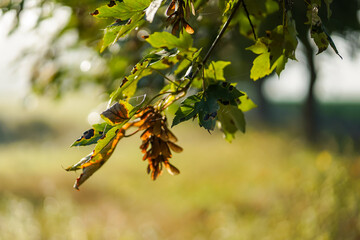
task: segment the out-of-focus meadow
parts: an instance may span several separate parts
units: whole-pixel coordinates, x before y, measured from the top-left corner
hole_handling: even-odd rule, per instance
[[[88,113],[99,108],[97,99],[90,100],[74,95],[65,97],[60,103],[40,99],[36,107],[23,108],[19,103],[7,103],[1,100],[0,134],[0,239],[214,239],[360,239],[360,155],[354,152],[354,144],[349,140],[340,151],[336,141],[329,140],[320,147],[311,146],[291,132],[250,125],[245,135],[239,134],[231,145],[223,140],[220,131],[211,135],[204,130],[197,127],[195,122],[174,128],[173,132],[177,135],[184,152],[179,154],[175,153],[172,162],[182,171],[179,176],[170,176],[166,171],[154,182],[146,173],[146,163],[141,161],[140,140],[138,135],[121,141],[116,150],[114,156],[77,191],[71,187],[79,173],[67,173],[64,168],[74,163],[91,151],[91,148],[69,148],[72,142],[88,127],[87,118]]]

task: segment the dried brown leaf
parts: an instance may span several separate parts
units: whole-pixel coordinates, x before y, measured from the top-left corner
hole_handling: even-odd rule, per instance
[[[174,0],[169,4],[169,8],[168,6],[166,13],[166,16],[170,16],[171,15],[175,12],[176,6],[176,0]]]
[[[171,150],[177,153],[179,153],[183,151],[183,148],[172,142],[168,141],[167,143]]]

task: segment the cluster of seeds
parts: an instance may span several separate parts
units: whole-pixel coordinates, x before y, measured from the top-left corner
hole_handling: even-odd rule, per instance
[[[188,33],[193,35],[194,31],[194,30],[185,19],[189,19],[191,14],[195,15],[195,11],[194,6],[191,0],[172,0],[172,1],[167,9],[166,14],[169,18],[167,20],[168,24],[173,26],[172,30],[172,34],[176,34],[180,28],[181,32],[183,28]]]
[[[174,143],[178,140],[173,133],[168,129],[166,117],[162,115],[152,107],[147,107],[141,115],[140,120],[141,125],[139,126],[139,130],[144,130],[141,136],[142,143],[140,148],[144,154],[143,159],[148,161],[147,171],[149,175],[151,172],[151,177],[154,181],[162,172],[163,165],[171,175],[175,175],[180,173],[178,169],[168,162],[172,156],[171,151],[179,153],[184,149]]]

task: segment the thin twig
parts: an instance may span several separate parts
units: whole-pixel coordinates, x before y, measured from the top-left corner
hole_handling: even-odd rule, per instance
[[[178,84],[174,81],[169,78],[161,72],[156,69],[152,69],[164,78],[164,79],[172,83],[178,87],[179,87],[179,84]]]
[[[151,105],[149,104],[158,97],[159,97],[166,94],[171,94],[174,92],[162,92],[164,93],[160,93],[151,98],[145,106]]]
[[[166,109],[166,108],[172,104],[186,95],[186,92],[184,91],[182,91],[181,94],[177,95],[172,101],[167,103],[163,106],[162,106],[160,110],[162,111]]]
[[[124,137],[130,137],[134,135],[138,132],[139,132],[140,129],[137,129],[137,130],[132,133],[131,133],[127,135],[124,134]]]
[[[225,32],[225,31],[230,23],[236,12],[239,7],[243,1],[243,0],[242,1],[238,1],[234,7],[233,6],[233,10],[229,17],[223,26],[221,30],[212,44],[204,58],[202,63],[205,65],[212,52]]]
[[[241,0],[242,3],[246,14],[247,16],[247,18],[249,22],[252,29],[253,35],[254,35],[254,39],[257,40],[257,38],[256,34],[255,29],[250,18],[250,14],[249,13],[246,5],[244,0]]]
[[[224,24],[222,28],[212,44],[205,56],[201,64],[198,66],[197,67],[195,71],[191,77],[189,83],[182,89],[186,90],[189,88],[192,82],[195,78],[199,72],[199,70],[203,68],[213,51],[216,46],[228,27],[235,14],[238,9],[243,1],[244,0],[239,0],[234,7],[233,6],[232,12],[227,20]]]
[[[228,27],[236,12],[240,6],[243,1],[244,0],[239,0],[234,7],[233,6],[232,12],[227,20],[224,24],[222,28],[212,44],[205,56],[201,64],[198,65],[190,78],[188,83],[185,86],[178,90],[174,92],[168,92],[160,93],[154,96],[148,103],[149,104],[155,99],[160,96],[165,94],[178,95],[172,101],[167,103],[163,106],[162,105],[161,110],[163,110],[176,101],[180,99],[185,96],[192,82],[195,78],[196,76],[206,63],[208,60],[210,56]],[[254,35],[255,37],[256,39],[256,35]]]

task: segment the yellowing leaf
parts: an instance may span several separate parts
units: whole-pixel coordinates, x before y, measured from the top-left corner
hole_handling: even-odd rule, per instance
[[[154,47],[157,48],[169,48],[167,49],[177,48],[186,50],[192,47],[192,40],[191,36],[187,33],[180,34],[179,38],[167,32],[156,32],[152,34],[145,40],[148,42]]]
[[[276,72],[279,77],[281,73],[285,68],[285,66],[287,62],[288,58],[285,57],[285,55],[281,55],[276,61],[274,65],[276,65]]]
[[[205,69],[204,73],[204,77],[206,78],[210,78],[216,80],[220,80],[225,81],[224,72],[224,68],[232,63],[228,61],[218,61],[216,62],[212,61],[207,69]]]
[[[98,18],[114,18],[122,20],[126,20],[130,18],[134,15],[138,13],[142,13],[150,4],[152,0],[131,0],[115,1],[111,0],[109,4],[105,5],[102,6],[96,9],[91,15]]]
[[[268,75],[272,72],[270,68],[270,54],[271,53],[267,52],[265,53],[264,53],[255,58],[254,62],[253,60],[253,65],[250,72],[250,78],[254,80],[255,81]]]
[[[240,104],[239,102],[238,107],[242,112],[246,112],[252,109],[257,107],[257,106],[248,96],[245,92],[241,92],[243,95],[239,97]]]
[[[68,171],[74,171],[78,169],[82,169],[82,173],[77,179],[74,185],[75,189],[79,190],[79,186],[83,183],[95,172],[110,158],[118,143],[120,139],[124,136],[124,132],[120,129],[116,129],[114,136],[111,136],[110,140],[102,140],[107,141],[105,145],[100,148],[99,152],[94,150],[92,154],[87,155],[87,156],[80,160],[80,162],[66,169]]]
[[[268,48],[266,43],[265,42],[265,38],[261,38],[257,40],[254,45],[251,46],[246,48],[246,50],[249,50],[256,54],[261,54],[267,52],[268,52]]]
[[[112,127],[113,126],[110,126],[106,123],[102,123],[100,124],[94,124],[92,128],[84,132],[81,137],[76,140],[71,146],[71,147],[76,146],[85,146],[97,143],[97,141],[107,133]]]
[[[133,108],[130,104],[125,101],[121,101],[116,103],[115,104],[103,112],[102,111],[101,117],[107,122],[112,125],[114,125],[122,123],[128,120],[129,120],[129,113],[132,109]]]
[[[109,46],[115,43],[119,38],[124,36],[131,32],[131,31],[137,27],[141,26],[145,21],[143,19],[145,14],[141,12],[133,15],[132,15],[131,19],[130,19],[126,21],[121,21],[117,20],[114,24],[111,25],[106,27],[104,31],[104,36],[103,38],[101,47],[100,52],[102,52]]]

